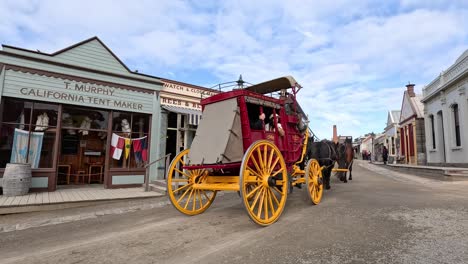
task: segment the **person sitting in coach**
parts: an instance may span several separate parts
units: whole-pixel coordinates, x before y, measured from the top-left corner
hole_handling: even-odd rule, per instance
[[[258,130],[262,130],[263,128],[263,124],[265,117],[265,113],[261,113],[259,116],[258,120],[256,120],[252,122],[251,123],[251,129]]]
[[[279,115],[275,114],[271,114],[269,120],[269,121],[265,126],[265,130],[268,131],[275,131],[274,127],[274,119],[276,116],[277,122],[276,130],[278,131],[278,132],[280,136],[284,136],[285,134],[284,130],[281,125],[280,120],[280,119]]]

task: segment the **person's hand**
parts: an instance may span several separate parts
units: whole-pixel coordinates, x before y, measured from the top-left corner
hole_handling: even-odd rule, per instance
[[[261,120],[264,120],[265,118],[265,114],[263,113],[262,112],[259,116],[260,121]]]

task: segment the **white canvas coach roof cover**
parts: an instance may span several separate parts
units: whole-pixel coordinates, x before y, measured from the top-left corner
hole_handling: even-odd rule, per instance
[[[237,104],[237,98],[206,105],[203,114],[203,118],[199,124],[188,157],[188,165],[212,164],[216,164],[238,162],[242,161],[243,153],[243,147],[241,125],[240,120],[240,116]]]

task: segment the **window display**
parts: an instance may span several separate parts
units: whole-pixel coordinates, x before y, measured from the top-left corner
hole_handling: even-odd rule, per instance
[[[44,112],[44,113],[38,116],[36,123],[35,131],[44,131],[48,128],[49,122],[49,118],[46,112]]]
[[[144,164],[147,160],[148,138],[150,115],[139,114],[115,111],[113,114],[113,131],[111,143],[111,168],[143,168]]]
[[[10,163],[30,163],[32,168],[38,168],[41,155],[42,146],[44,134],[43,132],[31,132],[19,129],[15,129],[14,136],[13,145],[11,153]]]
[[[62,122],[62,128],[67,128],[67,132],[71,132],[72,129],[77,129],[74,133],[79,133],[83,135],[87,135],[86,131],[91,130],[100,130],[107,131],[107,122],[109,114],[109,111],[98,110],[90,108],[86,108],[73,106],[63,105]]]
[[[30,163],[33,168],[52,168],[53,164],[58,108],[58,104],[52,104],[8,98],[2,98],[2,108],[3,106],[1,129],[2,139],[0,143],[0,168],[5,168],[7,163]]]
[[[57,168],[57,183],[62,184],[96,182],[103,183],[103,177],[105,170],[106,158],[110,159],[110,168],[131,170],[132,169],[142,169],[148,160],[149,134],[151,115],[114,111],[107,111],[90,108],[22,100],[3,97],[1,102],[0,145],[0,168],[5,168],[7,163],[16,162],[27,162],[31,164],[33,169]],[[82,181],[76,182],[77,175],[81,175]],[[112,133],[112,139],[107,142],[107,137]],[[53,174],[53,170],[49,170],[45,172]],[[71,181],[63,178],[70,177]],[[108,122],[111,117],[113,122]]]

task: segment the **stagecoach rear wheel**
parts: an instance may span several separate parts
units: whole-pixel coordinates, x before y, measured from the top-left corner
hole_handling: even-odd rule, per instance
[[[172,161],[169,167],[167,177],[167,192],[171,202],[176,209],[182,213],[188,215],[196,215],[204,212],[212,203],[216,195],[216,191],[201,190],[193,189],[191,186],[195,183],[203,183],[208,175],[208,171],[204,169],[192,170],[185,170],[181,167],[185,165],[185,158],[188,154],[190,149],[186,149],[178,154]]]
[[[323,191],[323,183],[322,170],[317,160],[311,158],[308,162],[306,167],[305,174],[307,189],[307,194],[310,198],[313,204],[318,205],[322,199]]]
[[[253,143],[245,153],[242,162],[240,173],[240,194],[245,208],[250,218],[256,223],[262,226],[267,226],[272,224],[277,221],[282,213],[286,203],[288,188],[288,180],[286,164],[280,151],[272,142],[265,140],[260,140]]]

